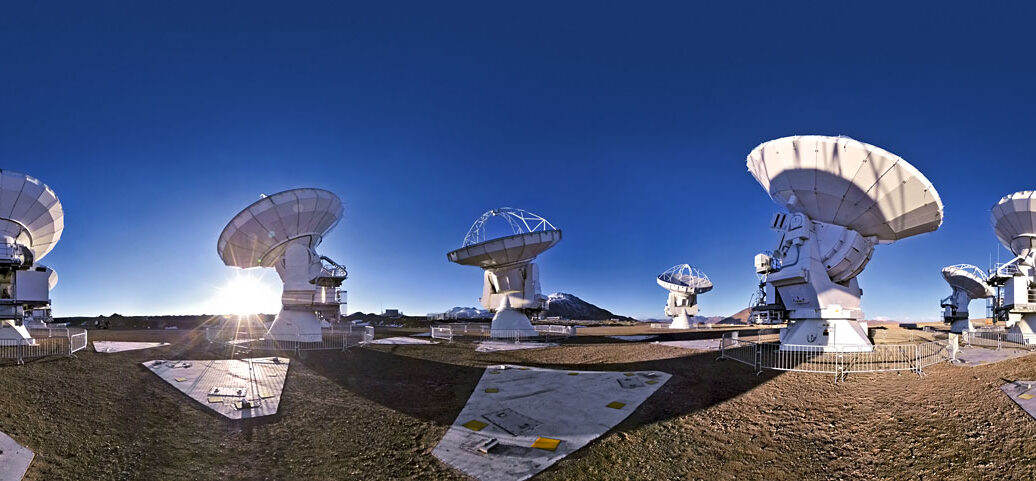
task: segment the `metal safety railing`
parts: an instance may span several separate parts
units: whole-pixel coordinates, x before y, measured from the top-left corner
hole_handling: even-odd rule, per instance
[[[237,328],[228,328],[210,327],[205,329],[205,339],[212,344],[221,344],[231,348],[231,357],[239,352],[264,351],[289,352],[299,354],[304,351],[337,350],[345,351],[352,347],[358,346],[373,339],[373,328],[369,326],[356,326],[349,324],[335,326],[333,323],[331,328],[322,328],[320,340],[314,341],[280,340],[270,337],[264,332],[258,336]]]
[[[451,342],[458,338],[470,338],[476,340],[500,340],[518,343],[523,342],[555,340],[575,336],[577,327],[573,326],[555,325],[534,325],[532,331],[526,330],[511,330],[491,329],[491,324],[459,323],[457,324],[449,324],[433,325],[430,329],[432,338]]]
[[[836,380],[844,380],[847,374],[872,372],[907,371],[923,374],[924,367],[952,359],[952,353],[947,340],[935,340],[912,344],[876,344],[869,350],[861,350],[860,346],[826,346],[782,344],[778,342],[759,342],[736,337],[727,332],[720,342],[720,358],[733,360],[754,367],[759,374],[763,369],[833,374]]]
[[[998,326],[977,329],[973,331],[965,331],[961,333],[961,339],[962,343],[969,347],[974,346],[992,348],[998,350],[1003,348],[1024,349],[1032,350],[1036,349],[1036,345],[1032,344],[1026,344],[1024,336],[1020,333],[1011,333]]]
[[[43,329],[28,329],[31,339],[10,339],[0,340],[0,362],[7,361],[12,361],[23,365],[26,361],[48,357],[63,356],[73,357],[75,353],[86,348],[87,344],[87,333],[85,329],[77,328],[47,328]]]

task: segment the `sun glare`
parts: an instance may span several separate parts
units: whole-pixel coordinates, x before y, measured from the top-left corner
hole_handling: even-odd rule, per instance
[[[217,289],[213,304],[216,311],[220,314],[227,314],[242,315],[275,312],[279,304],[280,294],[270,286],[263,282],[261,276],[239,272],[223,286]]]

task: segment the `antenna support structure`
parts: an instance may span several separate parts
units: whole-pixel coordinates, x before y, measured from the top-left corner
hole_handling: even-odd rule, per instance
[[[937,229],[942,223],[943,207],[935,189],[923,175],[903,159],[880,148],[848,138],[810,135],[787,137],[760,144],[747,157],[747,168],[776,204],[788,211],[775,214],[769,226],[777,233],[778,241],[773,252],[755,256],[755,269],[765,279],[764,294],[758,305],[786,315],[789,325],[781,330],[781,350],[863,352],[873,350],[861,304],[862,291],[857,278],[872,258],[875,245],[888,243]]]
[[[556,245],[562,239],[562,232],[543,217],[521,209],[504,207],[486,211],[473,224],[464,238],[462,247],[447,253],[447,259],[454,263],[479,267],[483,269],[483,291],[479,303],[494,314],[491,325],[491,337],[498,338],[533,337],[538,335],[532,325],[530,316],[536,317],[544,310],[546,301],[540,290],[539,268],[533,261],[538,255]],[[491,237],[486,233],[487,222],[495,219],[505,221],[512,234],[499,237]]]
[[[218,254],[227,266],[246,269],[261,267],[273,267],[283,282],[282,307],[266,334],[271,340],[309,343],[322,341],[322,325],[340,321],[343,305],[340,287],[348,275],[346,269],[326,256],[319,255],[316,250],[327,233],[337,225],[344,211],[341,201],[334,193],[322,189],[300,188],[263,196],[234,217],[224,229],[217,243]]]

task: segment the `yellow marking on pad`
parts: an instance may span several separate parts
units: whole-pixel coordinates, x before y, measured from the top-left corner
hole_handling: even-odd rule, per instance
[[[498,393],[500,389],[496,388],[486,388],[485,391],[487,393]]]
[[[607,407],[615,409],[619,409],[623,408],[626,404],[621,402],[612,402],[606,405],[606,407]]]
[[[626,375],[624,376],[630,377],[635,375],[635,373],[629,372],[623,374]]]
[[[561,441],[557,439],[539,437],[532,443],[531,447],[550,451],[555,451],[560,443]]]
[[[259,395],[260,399],[265,399],[274,397],[274,394],[270,393],[260,393]]]
[[[1033,398],[1034,396],[1033,394],[1025,393],[1027,394],[1022,394],[1017,397],[1020,399],[1028,400]]]
[[[526,367],[520,367],[519,370],[530,370],[530,368]]]
[[[577,372],[569,372],[568,375],[571,376],[575,376],[580,374]]]
[[[651,385],[656,384],[659,382],[656,380],[648,380],[644,383]]]
[[[175,381],[180,382],[184,382],[188,380],[187,378],[182,377],[179,377],[175,378]]]
[[[209,396],[207,399],[209,403],[222,403],[223,401],[223,397]]]
[[[479,431],[488,426],[488,424],[477,420],[473,420],[461,425],[473,431]]]
[[[491,371],[488,373],[493,374],[498,374],[501,372],[499,371]]]

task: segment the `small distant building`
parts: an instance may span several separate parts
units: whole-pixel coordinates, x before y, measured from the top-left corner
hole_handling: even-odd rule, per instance
[[[382,314],[384,317],[393,318],[399,318],[403,317],[403,314],[397,309],[385,309],[384,313]]]

